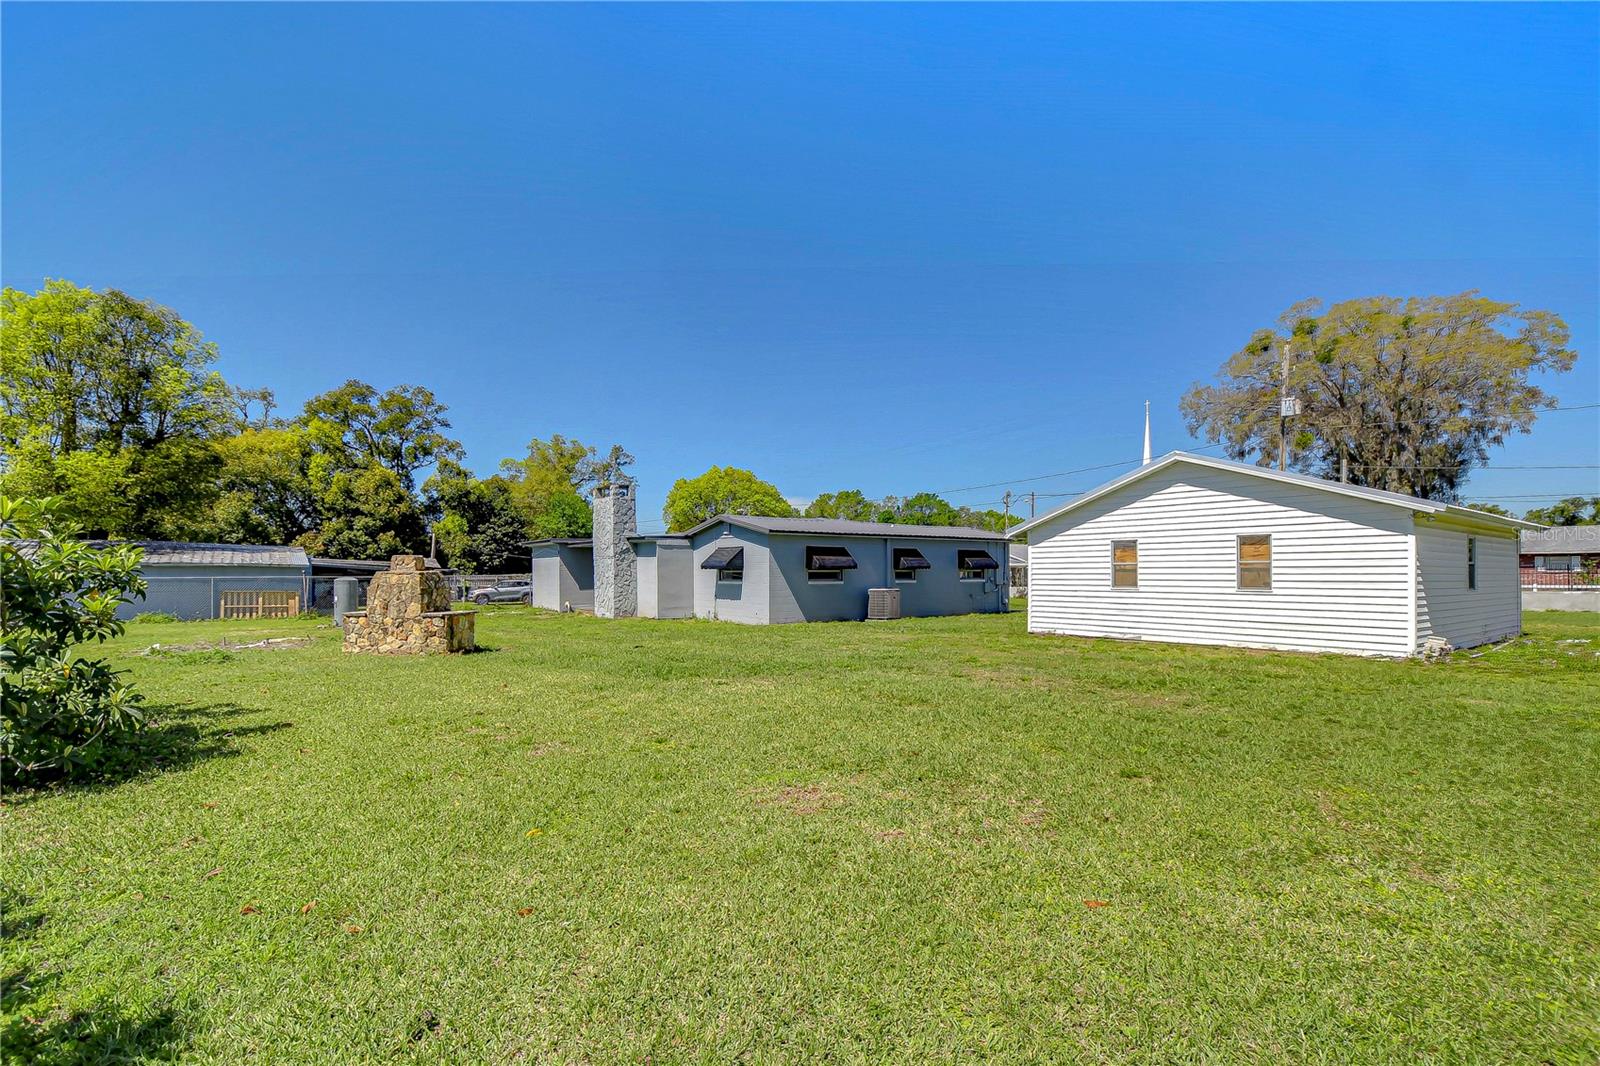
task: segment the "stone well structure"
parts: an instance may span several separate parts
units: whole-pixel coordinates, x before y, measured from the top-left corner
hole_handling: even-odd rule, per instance
[[[366,610],[346,613],[343,620],[344,651],[386,654],[436,654],[474,651],[475,644],[475,610],[451,610],[448,585],[442,572],[427,570],[424,557],[416,555],[393,555],[389,570],[374,575],[368,589]]]

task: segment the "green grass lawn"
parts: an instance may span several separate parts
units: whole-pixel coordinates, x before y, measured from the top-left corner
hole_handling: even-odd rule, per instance
[[[761,1061],[1595,1062],[1600,1056],[1600,617],[1529,614],[1530,641],[1433,665],[1026,636],[1020,615],[754,628],[703,622],[605,621],[511,609],[479,616],[480,655],[423,659],[344,656],[334,630],[314,622],[138,624],[114,648],[160,716],[157,768],[113,784],[5,797],[5,1053],[18,1061],[508,1062]],[[309,636],[305,648],[137,654],[151,644]]]

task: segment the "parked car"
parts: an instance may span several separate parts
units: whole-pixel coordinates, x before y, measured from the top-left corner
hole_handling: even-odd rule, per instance
[[[506,602],[531,603],[531,584],[528,580],[503,582],[489,587],[474,589],[469,596],[473,603],[480,605],[496,602]]]

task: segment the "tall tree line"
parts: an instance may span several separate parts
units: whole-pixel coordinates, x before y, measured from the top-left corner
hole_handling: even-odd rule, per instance
[[[531,441],[525,458],[505,461],[493,477],[477,478],[463,466],[464,448],[451,436],[446,407],[425,386],[401,384],[383,390],[356,379],[313,397],[291,418],[278,415],[271,390],[232,386],[216,371],[217,347],[172,310],[112,289],[100,291],[51,280],[36,294],[7,288],[0,296],[0,490],[11,496],[58,497],[62,516],[93,535],[126,538],[298,544],[316,555],[363,559],[426,550],[435,539],[450,563],[475,572],[521,569],[530,536],[585,536],[592,527],[585,490],[598,477],[615,475],[633,459],[618,446],[606,452],[560,436]]]
[[[17,496],[58,498],[58,513],[93,534],[114,537],[301,545],[315,555],[369,559],[436,546],[449,563],[475,573],[521,569],[526,539],[590,534],[589,487],[622,474],[633,459],[619,444],[604,451],[558,434],[530,440],[525,457],[504,459],[495,475],[481,479],[468,470],[443,404],[423,385],[376,386],[354,379],[309,399],[297,414],[280,415],[271,390],[231,385],[216,371],[217,347],[173,310],[113,289],[98,291],[55,279],[33,294],[7,288],[0,295],[0,491]],[[1261,330],[1223,366],[1216,384],[1193,386],[1181,403],[1191,431],[1223,444],[1233,457],[1274,463],[1281,447],[1294,469],[1436,499],[1456,500],[1470,469],[1513,432],[1526,432],[1553,399],[1534,379],[1573,366],[1566,326],[1557,316],[1466,293],[1448,297],[1359,299],[1323,308],[1310,302],[1289,308],[1277,329]],[[678,531],[721,511],[790,516],[796,509],[775,485],[728,465],[673,483],[662,517]],[[932,493],[875,499],[850,488],[815,497],[804,514],[869,521],[1004,528],[1003,513],[957,506]],[[1592,500],[1572,499],[1528,517],[1551,523],[1592,522],[1600,513]],[[1280,422],[1281,396],[1296,399],[1300,413]]]

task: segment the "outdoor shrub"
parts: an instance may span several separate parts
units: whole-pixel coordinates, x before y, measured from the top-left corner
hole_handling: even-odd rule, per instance
[[[180,621],[175,615],[165,612],[154,611],[152,612],[141,612],[134,615],[131,621],[135,623],[166,623]]]
[[[79,657],[74,648],[90,641],[101,642],[124,631],[115,614],[118,607],[145,593],[146,584],[139,571],[141,551],[128,545],[97,549],[71,535],[71,530],[57,521],[55,501],[0,497],[0,661],[4,678],[0,688],[0,765],[12,780],[32,781],[51,776],[85,776],[114,764],[145,719],[138,697],[104,661]]]

